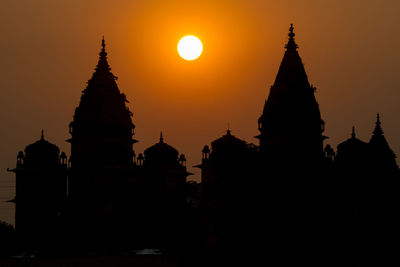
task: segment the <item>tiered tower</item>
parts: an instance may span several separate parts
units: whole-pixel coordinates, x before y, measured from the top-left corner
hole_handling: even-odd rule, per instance
[[[68,190],[72,216],[69,216],[75,224],[74,228],[82,231],[79,235],[86,236],[86,240],[96,245],[100,243],[108,245],[114,242],[122,243],[123,238],[129,239],[128,230],[132,228],[131,224],[134,219],[134,215],[131,211],[136,193],[138,176],[135,166],[133,144],[137,141],[132,138],[135,126],[132,122],[132,114],[126,105],[127,101],[126,96],[120,91],[116,82],[117,78],[112,74],[111,69],[107,61],[107,53],[105,49],[105,42],[103,37],[99,61],[91,78],[82,94],[79,106],[77,107],[69,129],[72,137],[68,140],[71,144],[70,173],[69,177]]]
[[[112,74],[111,69],[107,61],[107,54],[105,50],[105,42],[103,37],[99,61],[91,79],[82,94],[79,106],[76,108],[73,120],[70,125],[70,133],[72,138],[68,140],[71,144],[71,165],[72,169],[77,169],[90,167],[119,166],[123,166],[128,167],[133,165],[133,159],[134,153],[132,145],[136,142],[132,137],[134,133],[134,125],[131,118],[132,114],[126,105],[127,101],[126,97],[119,89],[116,83],[117,78]]]
[[[298,46],[295,42],[292,23],[289,30],[289,40],[285,47],[286,50],[273,86],[271,86],[270,92],[265,104],[262,114],[258,121],[258,127],[261,135],[257,136],[260,142],[260,151],[269,158],[279,160],[292,158],[292,160],[296,158],[302,161],[314,161],[323,158],[323,140],[324,122],[321,118],[319,107],[314,94],[316,89],[309,82],[301,59],[297,50]]]

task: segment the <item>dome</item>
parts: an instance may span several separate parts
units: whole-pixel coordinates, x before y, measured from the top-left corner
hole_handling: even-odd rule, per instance
[[[369,154],[369,147],[368,143],[362,141],[357,138],[356,139],[355,133],[354,126],[353,128],[351,138],[341,143],[337,146],[337,158],[339,161],[344,160],[349,160],[354,161],[352,160],[357,160],[361,161],[367,158]]]
[[[177,150],[163,141],[162,132],[160,136],[160,141],[154,145],[148,148],[144,151],[145,158],[145,162],[147,163],[152,162],[168,162],[173,163],[177,162],[179,153]]]
[[[236,149],[242,149],[246,147],[248,145],[245,141],[235,137],[236,136],[231,135],[231,131],[229,130],[228,129],[226,135],[222,136],[221,138],[217,139],[211,143],[212,148],[213,152],[217,152],[217,153],[221,151]]]
[[[49,142],[44,139],[43,130],[42,132],[41,139],[34,143],[29,145],[25,149],[25,155],[24,166],[27,167],[55,166],[60,164],[59,154],[60,150],[57,146]]]

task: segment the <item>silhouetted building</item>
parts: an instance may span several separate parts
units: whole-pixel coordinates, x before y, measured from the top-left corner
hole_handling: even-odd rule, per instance
[[[68,167],[66,153],[59,153],[59,149],[45,140],[43,134],[41,139],[18,154],[16,168],[10,171],[16,172],[16,234],[27,244],[38,247],[40,243],[55,244],[52,240],[59,237],[68,248],[79,248],[86,252],[115,250],[126,251],[134,248],[157,247],[180,251],[206,251],[234,259],[233,255],[261,255],[270,261],[279,260],[282,266],[294,266],[301,262],[318,262],[322,259],[336,258],[340,261],[347,257],[376,259],[395,257],[400,245],[388,245],[400,238],[398,212],[400,205],[398,190],[399,186],[399,171],[394,154],[383,134],[379,114],[369,143],[357,139],[354,126],[349,139],[339,144],[336,151],[328,144],[323,149],[324,125],[314,93],[315,89],[309,82],[294,39],[293,25],[291,25],[285,53],[258,124],[260,146],[256,146],[234,136],[230,131],[203,148],[201,165],[194,166],[201,169],[201,186],[187,183],[186,157],[164,141],[162,134],[159,141],[135,157],[133,136],[135,128],[125,95],[120,92],[107,60],[104,37],[99,60],[94,73],[82,95],[70,126],[71,155]]]
[[[180,154],[175,148],[165,143],[161,132],[159,142],[148,148],[144,152],[144,161],[143,166],[146,171],[145,173],[151,187],[158,187],[169,201],[177,201],[181,204],[184,197],[184,192],[187,176],[191,175],[191,173],[187,172],[186,165],[186,159],[184,154]]]
[[[179,155],[178,150],[166,143],[161,132],[159,142],[148,148],[144,152],[144,157],[140,153],[137,160],[139,168],[143,176],[140,182],[140,190],[138,193],[140,197],[140,204],[137,208],[140,215],[142,224],[139,227],[144,230],[143,243],[151,247],[167,247],[175,244],[180,237],[184,221],[184,211],[186,207],[185,192],[187,176],[191,175],[186,168],[186,160],[183,154]]]
[[[253,144],[249,144],[245,141],[238,138],[231,134],[231,130],[227,130],[226,134],[215,140],[211,144],[211,151],[207,145],[202,149],[202,164],[195,166],[201,169],[202,187],[204,200],[210,205],[214,207],[225,206],[223,202],[230,203],[236,196],[234,190],[240,189],[234,187],[239,187],[243,184],[243,180],[249,173],[254,166],[254,162],[257,149]]]
[[[104,38],[99,60],[94,73],[82,95],[79,106],[75,110],[74,119],[70,126],[71,160],[69,182],[69,216],[73,231],[77,233],[92,246],[102,246],[112,248],[131,246],[136,247],[150,247],[166,245],[165,239],[160,235],[169,230],[158,223],[168,218],[172,222],[182,207],[185,202],[184,193],[186,178],[189,174],[186,170],[186,159],[184,155],[179,155],[178,151],[164,142],[162,136],[159,143],[145,150],[144,155],[140,153],[136,159],[132,144],[138,141],[132,139],[135,127],[131,120],[132,114],[126,105],[127,101],[125,95],[120,92],[107,61]]]
[[[254,203],[250,200],[254,199],[249,193],[255,193],[250,188],[256,185],[255,172],[258,149],[253,145],[232,135],[230,130],[227,130],[226,134],[219,138],[211,142],[211,151],[207,144],[202,151],[202,164],[195,166],[201,169],[201,175],[202,195],[201,206],[203,219],[204,237],[205,246],[216,249],[225,249],[226,246],[240,246],[240,241],[245,241],[240,237],[242,232],[241,227],[247,228],[244,221],[253,221],[249,211],[253,210]]]
[[[105,48],[105,42],[103,37],[102,47],[96,69],[82,94],[79,106],[76,108],[73,120],[69,126],[71,149],[69,184],[68,190],[70,206],[70,217],[74,225],[73,232],[79,233],[82,238],[95,245],[106,245],[117,240],[122,243],[122,239],[128,239],[129,235],[127,231],[133,220],[132,209],[138,176],[135,171],[133,144],[137,141],[132,138],[135,126],[132,122],[132,114],[126,105],[127,101],[126,97],[119,89],[116,83],[117,78],[112,74],[111,69],[107,61],[107,54]]]
[[[294,38],[293,25],[291,25],[289,35],[289,40],[285,47],[286,50],[273,86],[271,86],[270,92],[265,104],[262,114],[258,121],[258,127],[261,135],[257,136],[260,142],[260,150],[269,161],[273,161],[277,163],[282,162],[301,165],[308,164],[311,162],[317,163],[323,158],[323,140],[324,122],[321,118],[319,107],[314,95],[315,89],[309,82],[301,59],[297,50],[298,46],[295,42]]]
[[[107,61],[107,54],[105,50],[105,43],[103,38],[102,47],[98,63],[92,77],[88,82],[86,89],[82,93],[80,104],[76,109],[73,120],[70,124],[70,133],[72,137],[68,140],[71,144],[71,168],[75,169],[105,166],[132,167],[134,154],[132,145],[136,142],[132,137],[134,133],[134,125],[131,118],[132,114],[126,105],[128,102],[125,95],[119,91],[116,81],[117,78],[111,73],[111,69]],[[72,182],[71,194],[74,190]]]
[[[371,172],[389,175],[389,174],[394,175],[398,172],[398,167],[395,159],[395,155],[389,146],[387,141],[383,134],[380,119],[378,112],[377,117],[376,125],[369,143],[364,142],[356,138],[355,129],[353,126],[351,137],[337,146],[337,151],[335,159],[335,163],[339,169],[349,172],[359,172],[353,174],[365,180],[365,176],[371,176]]]
[[[15,222],[15,227],[18,240],[23,246],[30,247],[37,247],[47,243],[51,243],[56,234],[57,228],[61,222],[61,217],[64,211],[67,194],[67,158],[64,152],[60,153],[59,148],[44,139],[43,130],[42,135],[39,141],[27,146],[25,152],[19,151],[17,158],[17,167],[11,171],[16,172]]]
[[[383,135],[380,119],[378,114],[375,128],[369,143],[357,139],[353,128],[351,138],[337,145],[337,154],[334,161],[336,182],[333,189],[336,196],[340,195],[332,206],[336,211],[334,216],[340,220],[344,220],[348,223],[338,223],[336,244],[341,242],[338,240],[348,240],[343,246],[344,252],[353,257],[378,261],[382,258],[393,260],[394,252],[400,247],[394,244],[396,239],[400,237],[400,233],[397,226],[399,222],[397,212],[400,203],[398,194],[399,180],[399,170],[396,163],[394,154]]]
[[[323,149],[325,123],[321,118],[318,104],[314,95],[315,89],[309,82],[294,40],[293,24],[291,25],[285,53],[273,86],[272,86],[262,114],[258,121],[260,147],[255,147],[231,135],[230,130],[222,137],[212,142],[212,149],[205,145],[202,151],[202,164],[196,166],[202,169],[202,191],[201,208],[206,247],[227,249],[236,254],[246,251],[242,244],[257,244],[262,240],[262,245],[256,249],[252,247],[250,253],[259,253],[274,260],[286,259],[284,265],[299,259],[312,258],[317,261],[322,258],[337,255],[340,259],[350,255],[352,246],[357,248],[351,256],[356,257],[378,248],[371,242],[384,242],[389,239],[379,237],[379,230],[372,225],[383,227],[377,219],[382,217],[387,224],[393,225],[393,215],[399,202],[392,188],[397,188],[398,172],[394,154],[387,144],[378,117],[374,133],[369,144],[357,139],[354,128],[350,138],[337,146],[337,154],[329,144]],[[370,239],[363,235],[368,230]],[[342,243],[348,237],[352,242]]]

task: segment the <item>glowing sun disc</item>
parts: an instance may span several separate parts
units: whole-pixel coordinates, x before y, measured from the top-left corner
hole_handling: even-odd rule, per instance
[[[188,60],[192,60],[196,59],[201,55],[203,48],[203,46],[201,42],[197,37],[192,35],[190,35],[183,37],[179,42],[177,48],[179,54],[183,59]]]

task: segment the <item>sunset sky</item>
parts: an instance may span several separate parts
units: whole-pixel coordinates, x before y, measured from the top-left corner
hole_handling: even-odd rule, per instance
[[[282,58],[290,23],[294,23],[297,44],[311,84],[317,87],[316,95],[326,127],[327,142],[335,147],[350,136],[351,126],[355,125],[358,138],[368,142],[374,127],[376,112],[381,112],[383,130],[394,152],[400,156],[400,72],[400,0],[304,0],[300,1],[236,0],[223,1],[209,0],[196,1],[128,0],[18,0],[2,0],[0,11],[0,119],[2,129],[0,133],[0,202],[14,197],[15,177],[5,169],[15,167],[17,152],[39,139],[41,130],[44,129],[46,139],[57,145],[69,155],[68,127],[83,90],[96,65],[102,36],[105,36],[108,59],[121,91],[126,94],[136,127],[135,139],[140,140],[134,147],[137,154],[158,141],[160,131],[163,131],[165,141],[186,155],[189,167],[201,162],[201,148],[224,134],[229,124],[233,134],[257,145],[257,122]],[[204,51],[197,60],[184,61],[177,52],[177,43],[184,35],[194,35],[201,39]],[[0,203],[0,219],[14,223],[13,204]],[[199,179],[199,170],[189,168],[194,174],[193,179]],[[293,151],[293,156],[300,156],[302,151]]]

